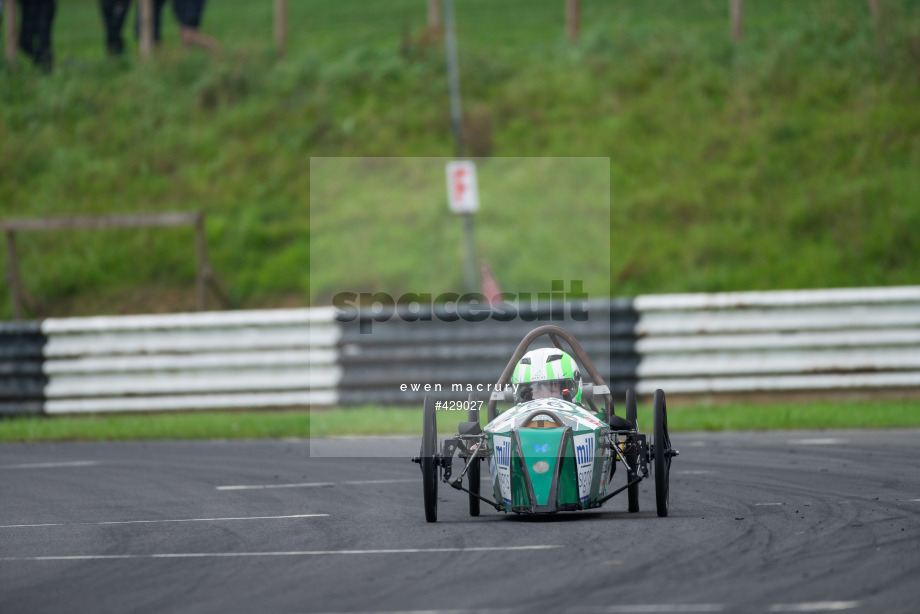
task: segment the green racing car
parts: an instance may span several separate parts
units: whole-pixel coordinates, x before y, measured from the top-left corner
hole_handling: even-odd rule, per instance
[[[627,389],[625,418],[616,415],[609,387],[573,335],[561,327],[549,325],[533,329],[519,344],[490,395],[487,426],[480,426],[479,404],[474,392],[468,397],[466,422],[459,423],[458,434],[437,444],[436,402],[430,395],[424,400],[423,433],[419,456],[411,459],[421,465],[425,514],[427,522],[437,521],[438,482],[468,493],[470,515],[479,516],[481,501],[493,506],[496,510],[524,514],[541,514],[597,508],[626,489],[629,512],[639,512],[638,483],[654,474],[657,515],[667,517],[669,506],[669,471],[672,457],[677,456],[668,436],[665,393],[658,389],[654,396],[652,442],[637,430],[636,392]],[[493,490],[491,499],[481,493],[481,466],[487,461]],[[626,483],[614,489],[611,482],[619,463],[625,468]],[[555,347],[528,349],[535,339],[547,334]],[[582,365],[591,381],[583,383],[578,363]],[[513,405],[500,414],[496,411],[500,402]],[[573,355],[563,350],[561,341],[565,341]]]

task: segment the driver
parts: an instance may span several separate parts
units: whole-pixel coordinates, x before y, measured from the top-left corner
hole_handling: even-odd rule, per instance
[[[577,403],[581,401],[581,375],[573,358],[565,352],[555,348],[541,348],[527,352],[517,364],[512,377],[512,384],[517,386],[518,402],[547,398],[554,398]]]

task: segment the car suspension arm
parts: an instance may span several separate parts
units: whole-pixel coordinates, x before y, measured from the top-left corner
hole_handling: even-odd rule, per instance
[[[500,505],[495,502],[485,498],[478,494],[462,486],[462,478],[465,476],[473,462],[478,462],[477,455],[482,448],[482,439],[473,451],[468,462],[455,480],[451,481],[446,479],[443,481],[452,487],[467,493],[492,506],[498,511],[504,510]]]
[[[459,481],[455,481],[451,482],[447,482],[450,486],[456,489],[467,493],[492,506],[498,511],[503,511],[503,507],[493,501],[483,497],[476,493],[474,493],[468,489],[463,487]]]
[[[608,494],[599,501],[600,505],[604,503],[630,486],[637,484],[645,478],[638,476],[637,477],[623,486],[613,492]]]
[[[462,479],[466,474],[474,461],[478,460],[477,455],[482,448],[482,444],[484,439],[484,435],[476,445],[472,452],[469,459],[464,467],[454,482],[460,483]]]

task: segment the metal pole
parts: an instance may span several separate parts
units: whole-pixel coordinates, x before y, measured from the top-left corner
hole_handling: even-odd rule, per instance
[[[143,58],[148,58],[152,55],[154,41],[153,40],[154,29],[153,8],[153,0],[140,0],[139,8],[140,10],[140,53]]]
[[[16,8],[17,0],[7,0],[3,6],[4,15],[5,45],[6,60],[12,68],[16,58],[18,43],[16,25],[17,27]]]
[[[7,276],[10,290],[13,320],[23,320],[22,297],[22,290],[18,270],[18,258],[15,241],[15,232],[7,229],[6,234],[8,254],[8,272]]]
[[[287,14],[287,0],[275,0],[274,33],[278,56],[279,58],[284,57],[286,50]]]
[[[475,268],[475,250],[473,216],[471,213],[465,213],[461,215],[464,219],[464,238],[465,242],[464,277],[467,292],[477,292],[478,286]]]
[[[458,158],[464,155],[464,147],[462,129],[462,114],[457,55],[454,22],[453,0],[443,0],[444,4],[445,34],[445,40],[448,68],[450,95],[451,123],[455,144],[455,154]]]

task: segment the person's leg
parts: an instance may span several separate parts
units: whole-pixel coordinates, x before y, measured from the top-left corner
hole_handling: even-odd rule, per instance
[[[56,0],[32,0],[37,3],[39,8],[37,38],[38,36],[37,57],[36,62],[46,71],[50,71],[53,66],[53,55],[52,32],[53,23],[56,10]]]
[[[37,6],[33,0],[19,0],[19,5],[21,17],[20,26],[19,43],[20,49],[36,62],[37,60],[35,42],[37,27]]]
[[[154,0],[154,41],[158,44],[161,40],[161,31],[162,11],[163,7],[167,0]]]
[[[122,35],[123,26],[129,6],[130,0],[100,0],[100,6],[106,29],[106,46],[109,53],[113,55],[118,55],[124,52],[124,41]]]
[[[184,47],[197,46],[213,51],[218,51],[220,47],[217,41],[211,37],[203,34],[199,31],[204,9],[205,0],[174,0],[173,7],[176,18],[180,25],[180,34]]]

